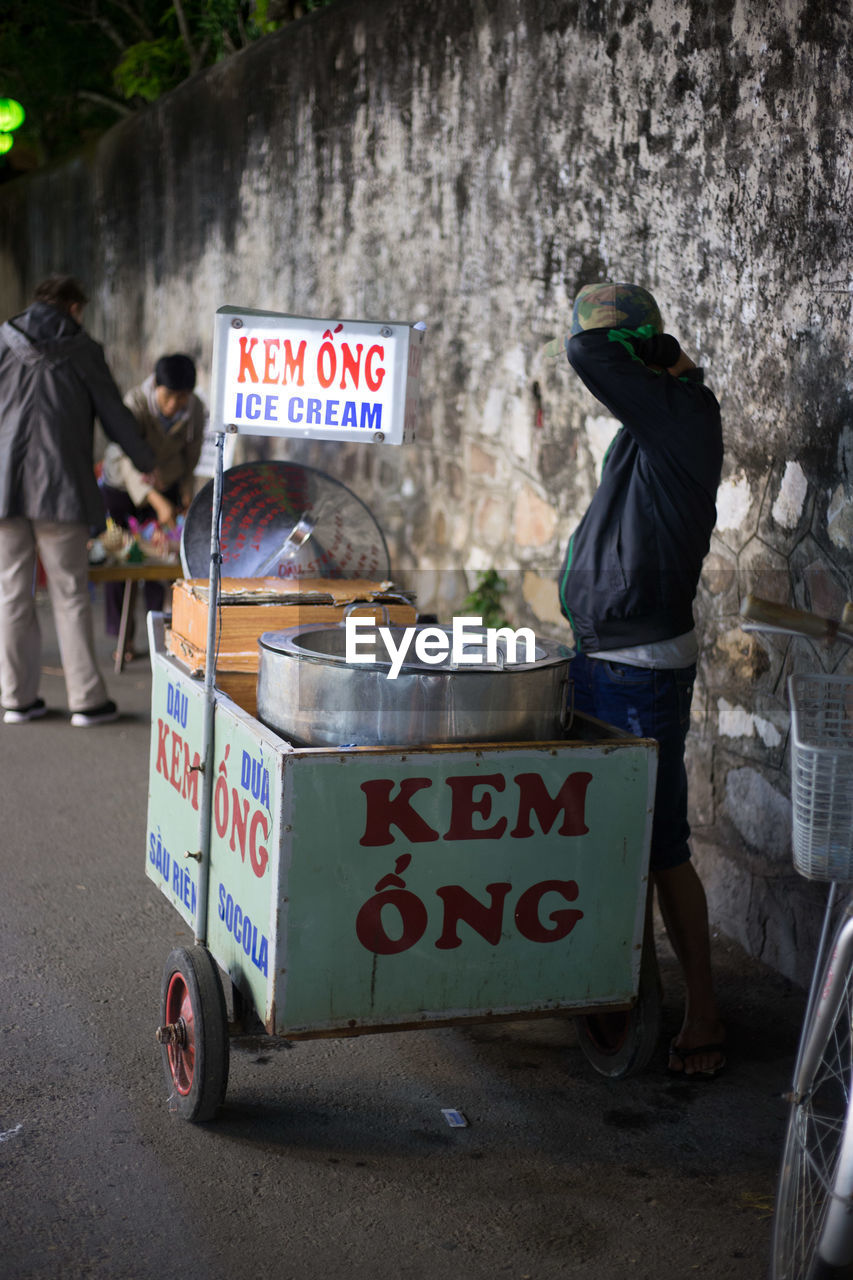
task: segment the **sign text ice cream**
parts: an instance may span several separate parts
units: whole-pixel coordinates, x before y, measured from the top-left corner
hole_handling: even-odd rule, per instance
[[[323,320],[226,307],[217,312],[215,324],[213,406],[214,430],[232,427],[243,433],[344,441],[367,441],[399,444],[413,439],[424,326],[360,321]]]

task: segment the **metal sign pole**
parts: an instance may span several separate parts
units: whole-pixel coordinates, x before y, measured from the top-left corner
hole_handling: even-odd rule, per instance
[[[334,321],[226,306],[217,309],[214,333],[211,412],[216,452],[211,519],[208,608],[201,765],[202,776],[198,849],[185,854],[199,863],[195,925],[196,944],[206,946],[213,818],[216,649],[221,569],[220,537],[225,434],[243,432],[278,437],[401,444],[414,436],[424,325],[382,324],[375,321]],[[304,512],[268,564],[294,553],[314,532],[311,514]],[[257,343],[263,343],[265,365],[258,365]],[[267,370],[275,368],[275,377],[267,383]]]
[[[198,905],[195,942],[199,945],[205,945],[207,927],[213,785],[214,730],[217,614],[221,570],[220,525],[223,482],[225,432],[217,431],[215,435],[216,462],[213,480],[214,486],[211,519],[206,659],[205,672],[205,701],[202,743],[202,779],[200,816]]]

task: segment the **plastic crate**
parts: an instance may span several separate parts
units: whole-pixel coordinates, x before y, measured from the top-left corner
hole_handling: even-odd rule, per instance
[[[795,675],[788,680],[792,714],[792,765],[793,857],[795,867],[805,877],[816,880],[843,881],[853,879],[853,676]]]

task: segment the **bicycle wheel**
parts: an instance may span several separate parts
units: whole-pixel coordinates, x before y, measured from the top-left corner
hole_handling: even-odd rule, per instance
[[[853,1078],[853,960],[848,956],[844,973],[830,978],[834,958],[830,956],[821,987],[823,998],[816,1002],[803,1033],[803,1061],[808,1064],[801,1072],[792,1101],[774,1219],[772,1251],[772,1280],[841,1280],[853,1278],[853,1203],[849,1195],[849,1175],[844,1168],[839,1179],[840,1158],[847,1128]],[[849,1165],[850,1133],[845,1144],[844,1165]],[[840,1181],[847,1187],[847,1195],[839,1196]],[[833,1012],[826,1017],[826,1005],[831,999]],[[828,993],[838,980],[841,990]],[[826,1231],[831,1209],[832,1228]],[[827,1249],[833,1260],[826,1261]],[[817,1036],[822,1043],[812,1043]]]

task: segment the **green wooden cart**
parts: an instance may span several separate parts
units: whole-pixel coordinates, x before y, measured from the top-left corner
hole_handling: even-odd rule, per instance
[[[658,1036],[661,999],[653,948],[646,928],[647,870],[657,746],[578,716],[566,741],[419,748],[294,748],[214,687],[212,693],[166,652],[163,615],[151,614],[149,624],[153,676],[146,872],[194,932],[195,946],[173,950],[165,966],[158,1034],[174,1108],[189,1121],[210,1120],[226,1093],[230,1037],[252,1032],[295,1040],[558,1014],[578,1016],[580,1044],[597,1070],[620,1077],[646,1064]],[[205,716],[210,714],[211,773],[204,788]],[[206,822],[209,855],[198,848]],[[229,983],[233,1015],[229,1023],[225,993]]]

